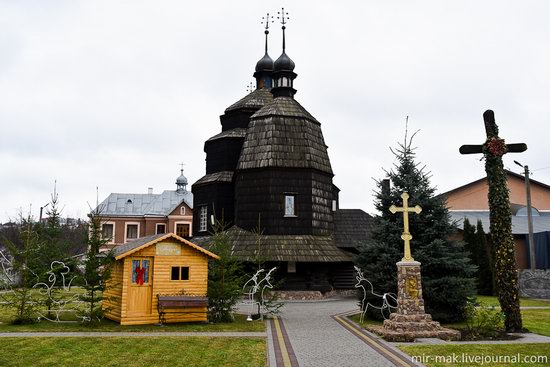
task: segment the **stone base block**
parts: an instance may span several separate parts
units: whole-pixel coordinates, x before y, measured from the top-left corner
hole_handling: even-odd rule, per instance
[[[436,330],[410,331],[396,331],[380,326],[370,326],[366,329],[380,336],[388,341],[395,342],[412,342],[418,338],[438,338],[449,341],[460,340],[460,331],[440,327]]]

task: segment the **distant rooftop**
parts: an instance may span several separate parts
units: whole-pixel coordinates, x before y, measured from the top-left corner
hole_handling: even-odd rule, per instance
[[[111,193],[103,202],[99,204],[98,209],[102,216],[165,216],[169,214],[179,205],[183,202],[192,209],[193,207],[193,197],[192,193],[187,191],[179,192],[175,190],[166,190],[160,194],[140,194],[118,193]]]

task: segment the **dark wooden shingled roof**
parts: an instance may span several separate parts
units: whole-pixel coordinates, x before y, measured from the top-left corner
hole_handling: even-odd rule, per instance
[[[209,183],[216,182],[232,182],[233,175],[234,171],[220,171],[222,172],[217,172],[205,175],[194,183],[193,186],[197,186]]]
[[[246,135],[246,130],[248,129],[242,128],[235,128],[233,129],[227,130],[220,133],[208,139],[207,142],[209,141],[213,141],[224,138],[244,138]]]
[[[343,248],[356,248],[370,237],[370,230],[372,218],[369,214],[360,209],[340,209],[334,212],[334,231],[333,235],[336,246]]]
[[[260,235],[260,241],[261,257],[269,261],[278,261],[317,262],[347,262],[352,261],[351,256],[347,253],[335,246],[333,238],[329,236],[297,235]],[[233,254],[243,261],[253,261],[258,250],[258,239],[256,234],[242,229],[236,226],[232,226],[228,231],[233,247]],[[205,237],[195,237],[190,240],[203,248],[209,249],[210,235]]]
[[[267,167],[290,168],[311,168],[332,174],[330,162],[319,122],[296,101],[289,97],[278,97],[262,108],[252,116],[239,160],[238,169],[250,169]]]
[[[262,89],[257,89],[230,106],[225,110],[226,113],[234,110],[241,109],[259,109],[273,100],[273,96],[269,90],[264,88],[260,88]]]

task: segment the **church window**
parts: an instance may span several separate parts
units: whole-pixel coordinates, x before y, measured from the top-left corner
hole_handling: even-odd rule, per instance
[[[287,195],[289,194],[285,195],[285,209],[284,216],[287,217],[294,217],[296,216],[295,203],[295,195]]]
[[[287,265],[287,272],[290,273],[296,273],[296,262],[294,261],[289,261]]]
[[[161,223],[157,223],[156,226],[156,234],[162,234],[166,233],[166,224]]]
[[[202,206],[200,207],[199,226],[199,231],[201,231],[202,232],[207,230],[207,208],[206,206]]]
[[[332,200],[332,211],[336,211],[337,209],[337,202],[336,200]]]

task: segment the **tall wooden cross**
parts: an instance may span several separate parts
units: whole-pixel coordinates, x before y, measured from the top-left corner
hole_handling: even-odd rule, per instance
[[[403,207],[397,207],[393,205],[389,207],[390,212],[394,214],[397,212],[403,212],[404,231],[401,237],[404,241],[404,256],[401,260],[405,262],[410,262],[414,261],[411,255],[410,244],[410,240],[413,238],[409,231],[409,220],[408,216],[409,212],[413,212],[418,214],[423,210],[418,204],[414,207],[409,207],[408,202],[409,196],[407,192],[403,192],[401,196],[403,200]]]
[[[507,153],[517,153],[525,151],[527,147],[525,143],[515,144],[505,144],[503,139],[498,137],[498,127],[495,122],[494,113],[491,109],[483,113],[487,139],[484,145],[462,145],[459,150],[461,154],[483,153],[485,157],[485,167],[487,175],[491,240],[495,256],[495,275],[497,292],[501,309],[505,316],[505,329],[510,332],[522,330],[522,324],[519,301],[518,280],[514,251],[514,241],[512,231],[512,217],[510,208],[506,174],[503,167],[502,156]]]
[[[494,113],[491,109],[484,112],[483,116],[487,138],[498,138],[498,127],[495,121]],[[483,145],[463,145],[459,148],[460,154],[472,154],[483,153]],[[506,144],[506,152],[514,153],[518,153],[527,150],[527,145],[523,143],[518,143],[514,144]]]

